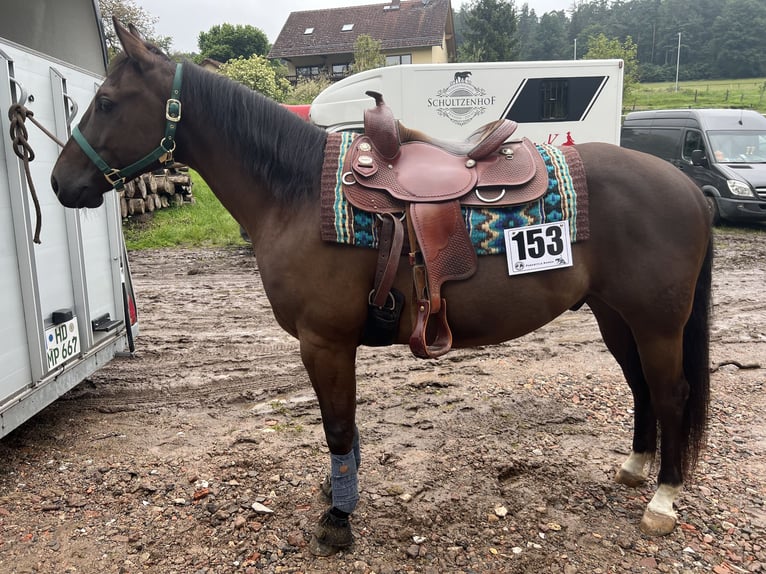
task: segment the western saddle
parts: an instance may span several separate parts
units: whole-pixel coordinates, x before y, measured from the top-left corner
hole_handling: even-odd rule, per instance
[[[449,351],[452,344],[452,334],[447,321],[446,300],[440,296],[441,286],[445,281],[467,279],[476,272],[477,259],[460,206],[499,208],[531,201],[543,195],[548,188],[548,176],[544,162],[533,143],[526,139],[508,141],[518,125],[510,120],[500,120],[486,125],[464,142],[438,141],[420,132],[407,128],[397,121],[380,93],[368,91],[367,95],[375,99],[376,106],[364,112],[365,133],[354,140],[343,160],[343,191],[349,203],[362,210],[377,214],[382,223],[379,238],[379,255],[374,287],[369,300],[371,309],[394,305],[398,299],[392,295],[392,287],[404,243],[403,220],[407,224],[410,262],[412,266],[416,309],[415,327],[409,342],[412,353],[421,358],[437,357]],[[439,317],[436,323],[428,327],[431,316]]]

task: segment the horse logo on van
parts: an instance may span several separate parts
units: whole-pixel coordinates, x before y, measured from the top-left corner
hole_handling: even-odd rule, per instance
[[[470,71],[464,71],[462,72],[456,72],[454,75],[454,81],[455,83],[460,82],[467,82],[472,74]]]
[[[435,109],[438,115],[445,117],[459,126],[465,125],[476,117],[487,112],[487,107],[496,104],[496,96],[487,94],[486,90],[472,83],[472,71],[455,72],[452,80],[447,87],[438,91],[435,97],[428,98],[428,107]]]

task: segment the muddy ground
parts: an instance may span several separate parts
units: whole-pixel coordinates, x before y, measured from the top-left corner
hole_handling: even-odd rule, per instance
[[[330,558],[314,558],[306,547],[314,522],[325,506],[317,488],[329,463],[317,405],[297,352],[297,343],[277,327],[260,285],[256,261],[246,248],[148,251],[131,254],[141,314],[141,332],[135,357],[117,360],[0,442],[0,573],[226,573],[230,572],[379,573],[446,573],[766,572],[766,375],[766,230],[722,230],[718,233],[711,363],[713,395],[708,446],[695,477],[677,502],[681,525],[667,538],[643,537],[637,527],[653,486],[630,489],[612,482],[614,471],[630,450],[632,401],[615,362],[604,348],[589,309],[568,313],[543,329],[506,345],[453,352],[436,362],[413,359],[406,348],[362,349],[359,360],[359,421],[363,453],[360,504],[353,518],[355,547]]]

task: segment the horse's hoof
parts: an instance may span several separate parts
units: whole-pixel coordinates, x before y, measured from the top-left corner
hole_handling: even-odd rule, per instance
[[[676,517],[664,514],[660,514],[656,512],[646,509],[640,524],[640,528],[641,532],[649,536],[662,536],[670,534],[674,529],[677,521]]]
[[[621,467],[617,472],[615,478],[615,482],[634,488],[643,485],[646,481],[646,477],[626,470]]]
[[[309,544],[309,549],[312,555],[322,557],[328,557],[333,555],[341,549],[326,544],[318,540],[316,536],[312,536],[311,540]]]
[[[321,517],[313,535],[310,545],[310,549],[312,553],[318,556],[329,556],[341,549],[350,547],[353,543],[353,536],[348,519],[338,517],[333,515],[329,508]]]

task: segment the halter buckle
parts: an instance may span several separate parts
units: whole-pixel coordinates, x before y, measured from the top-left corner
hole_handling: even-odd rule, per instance
[[[181,119],[181,104],[180,100],[173,98],[169,98],[166,103],[166,120],[178,123]]]
[[[104,177],[114,189],[121,189],[124,185],[125,181],[125,177],[121,175],[120,169],[112,168],[109,172],[104,172]]]

